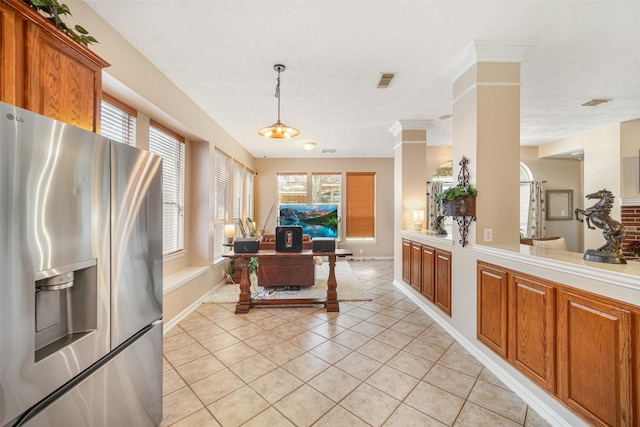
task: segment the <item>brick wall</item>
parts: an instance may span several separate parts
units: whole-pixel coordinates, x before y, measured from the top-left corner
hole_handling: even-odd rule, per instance
[[[640,241],[640,205],[636,206],[622,206],[621,211],[621,223],[625,226],[626,236],[623,247],[624,254],[627,259],[633,259],[638,258],[626,250],[626,245],[632,241]]]

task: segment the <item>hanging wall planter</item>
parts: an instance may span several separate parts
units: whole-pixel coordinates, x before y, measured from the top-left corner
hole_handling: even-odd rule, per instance
[[[475,197],[463,197],[450,200],[444,201],[443,207],[443,211],[445,216],[455,216],[453,217],[462,216],[470,216],[475,217],[476,207],[476,201]]]
[[[443,216],[452,216],[459,226],[459,230],[461,237],[460,243],[463,247],[468,243],[467,239],[468,231],[471,222],[475,220],[476,210],[476,201],[477,191],[469,182],[469,173],[467,168],[468,160],[464,156],[459,163],[461,170],[458,176],[458,184],[436,195],[435,200],[440,206],[441,211]]]

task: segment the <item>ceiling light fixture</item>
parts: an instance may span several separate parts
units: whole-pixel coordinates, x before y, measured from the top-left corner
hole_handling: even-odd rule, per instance
[[[277,122],[269,126],[262,128],[258,133],[264,137],[274,139],[289,139],[298,136],[300,132],[296,129],[283,124],[280,120],[280,73],[284,71],[286,67],[281,64],[274,65],[274,69],[278,74],[275,95],[277,99]]]
[[[305,150],[310,151],[314,150],[316,145],[315,142],[311,141],[307,141],[303,143],[303,146]]]

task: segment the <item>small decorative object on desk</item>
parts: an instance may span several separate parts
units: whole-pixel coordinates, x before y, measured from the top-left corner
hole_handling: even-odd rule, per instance
[[[469,181],[470,175],[467,166],[469,160],[463,157],[459,163],[461,169],[458,175],[458,184],[440,193],[435,195],[435,201],[440,206],[440,210],[444,216],[452,216],[456,221],[459,227],[461,238],[460,242],[463,247],[468,243],[467,239],[468,231],[471,222],[475,220],[475,198],[477,195],[477,191]]]
[[[233,240],[235,236],[235,225],[231,223],[229,224],[225,224],[224,228],[226,240],[225,239],[226,245],[231,245],[233,244]]]
[[[238,226],[241,236],[244,238],[248,237],[244,224],[241,218],[234,218],[234,220]]]
[[[436,236],[447,236],[447,231],[443,228],[442,221],[443,221],[445,217],[444,215],[440,215],[436,217],[435,224],[435,229],[433,233]]]
[[[594,205],[586,209],[582,209],[576,208],[574,212],[575,219],[581,222],[586,222],[588,228],[594,230],[600,228],[606,241],[606,244],[596,249],[588,249],[583,256],[584,260],[614,264],[627,264],[626,260],[622,254],[622,243],[626,233],[623,225],[609,216],[614,202],[614,198],[613,193],[606,188],[586,196],[587,199],[599,199]]]

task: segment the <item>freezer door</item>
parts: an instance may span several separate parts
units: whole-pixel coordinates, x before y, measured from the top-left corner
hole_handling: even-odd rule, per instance
[[[155,326],[111,359],[107,363],[60,396],[56,397],[37,414],[19,425],[33,427],[133,427],[157,427],[162,419],[162,324],[158,321]]]
[[[152,154],[121,143],[111,142],[111,216],[112,220],[111,269],[111,347],[115,348],[144,327],[162,316],[162,168],[161,157]]]
[[[0,366],[0,427],[5,425],[108,353],[110,346],[109,319],[109,213],[109,141],[103,137],[4,103],[0,103]]]

